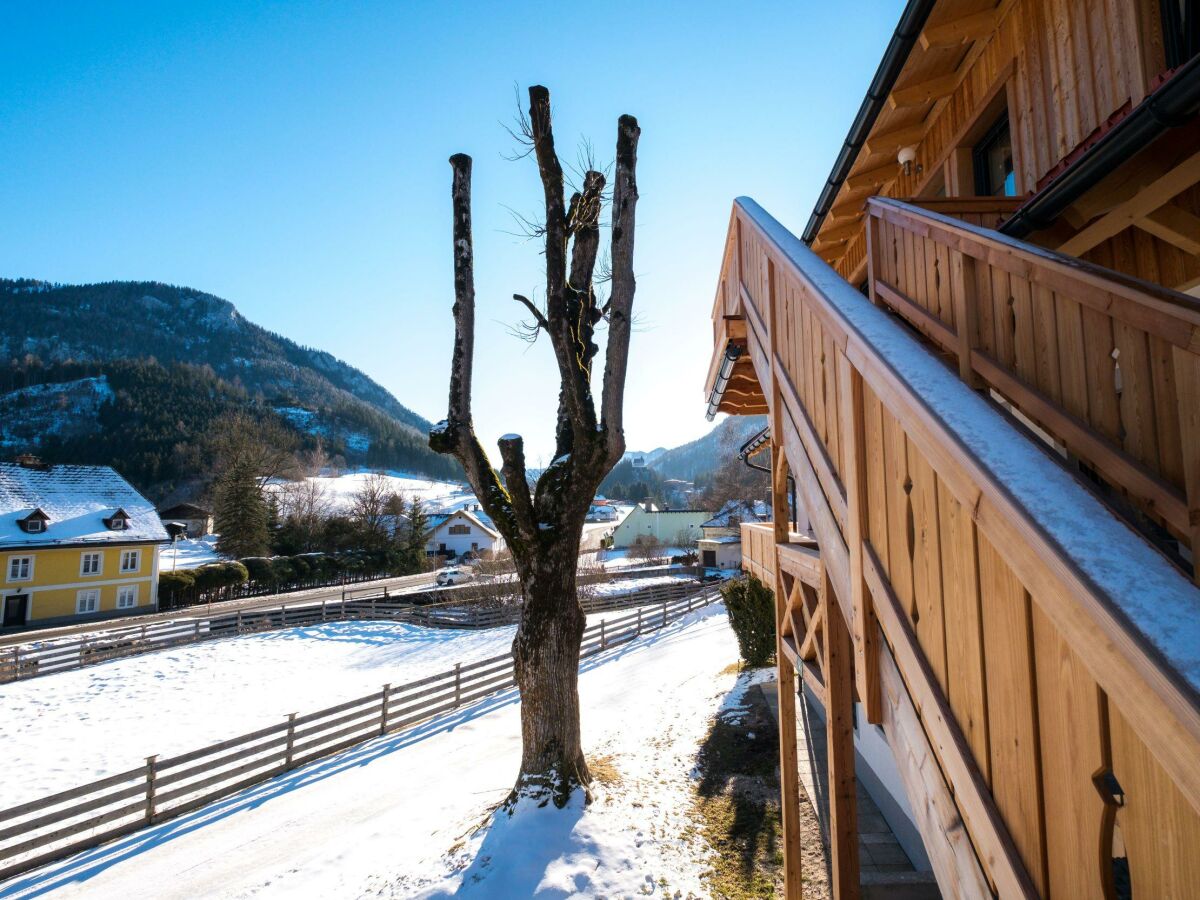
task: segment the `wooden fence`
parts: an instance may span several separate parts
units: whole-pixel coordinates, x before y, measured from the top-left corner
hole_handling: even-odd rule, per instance
[[[315,712],[289,715],[284,721],[198,749],[169,757],[147,756],[143,765],[76,787],[0,811],[0,880],[180,815],[324,757],[481,700],[515,685],[511,653],[505,653],[396,686],[388,684],[369,694]],[[581,655],[587,658],[661,627],[719,598],[716,588],[692,586],[692,594],[589,626],[582,637]]]
[[[46,641],[0,649],[0,684],[76,669],[106,661],[234,635],[345,620],[384,619],[437,628],[486,628],[515,623],[519,619],[520,604],[490,605],[483,601],[450,601],[417,606],[402,596],[390,596],[386,593],[321,602],[304,601],[267,608],[240,610],[212,617],[144,624],[61,641]],[[581,602],[587,613],[674,600],[696,590],[696,582],[680,582],[676,585],[663,584],[617,596],[584,598]]]

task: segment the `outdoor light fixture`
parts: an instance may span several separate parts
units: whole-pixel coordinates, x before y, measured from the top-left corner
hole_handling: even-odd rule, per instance
[[[709,421],[713,420],[720,404],[721,399],[727,387],[732,374],[735,363],[742,353],[741,348],[731,343],[727,347],[714,386],[710,395],[706,418]]]
[[[911,175],[916,161],[916,147],[911,145],[900,149],[897,160],[906,176]],[[916,171],[920,175],[922,167],[916,164]]]

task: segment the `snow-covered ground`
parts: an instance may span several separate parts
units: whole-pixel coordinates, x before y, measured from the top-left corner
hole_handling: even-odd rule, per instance
[[[705,894],[702,877],[709,850],[689,833],[695,755],[711,720],[735,686],[736,643],[721,606],[714,605],[586,662],[580,679],[585,751],[615,775],[597,786],[595,803],[508,821],[502,827],[476,830],[510,788],[520,756],[519,710],[512,691],[409,730],[373,741],[181,817],[0,885],[0,897],[154,898],[233,897],[395,897],[462,895],[495,898]],[[216,685],[206,679],[222,674],[206,667],[174,691],[218,698],[205,714],[187,713],[189,746],[197,742],[204,717],[220,721],[219,735],[239,730],[225,720],[244,707],[238,694],[264,683],[259,699],[268,716],[295,710],[290,680],[306,669],[339,682],[355,671],[369,688],[386,679],[383,666],[344,646],[378,646],[359,623],[345,639],[304,640],[300,665],[265,670],[259,658],[271,652],[271,636],[233,639],[244,647],[229,663],[256,662],[252,670],[235,664]],[[70,700],[64,693],[5,717],[5,748],[25,732],[10,722],[51,715],[57,721],[42,730],[44,748],[52,731],[76,781],[121,729],[100,722],[108,710],[138,706],[141,719],[126,719],[123,728],[141,732],[134,742],[143,755],[155,729],[167,741],[179,715],[160,713],[149,695],[128,703],[125,695],[139,689],[126,679],[106,679],[84,694],[95,712],[78,726],[57,710]],[[441,668],[464,639],[504,640],[510,629],[454,635],[452,648],[431,637]],[[11,757],[7,772],[21,772],[21,784],[48,761]],[[83,672],[51,676],[17,687],[57,690]],[[418,651],[401,641],[401,656]],[[329,659],[327,643],[343,648]],[[20,783],[11,775],[4,796]],[[120,671],[114,664],[86,671]],[[213,652],[217,643],[189,649]],[[9,710],[9,685],[0,699]],[[295,650],[296,640],[275,639]]]
[[[217,535],[207,535],[201,538],[181,540],[171,543],[161,545],[160,562],[160,571],[164,572],[197,568],[203,565],[224,560],[216,551]]]
[[[673,575],[661,575],[642,578],[628,578],[592,585],[588,589],[598,596],[614,597],[633,593],[649,588],[674,585],[684,583],[699,587],[695,576]]]
[[[659,550],[655,559],[648,560],[643,557],[638,557],[628,548],[603,550],[601,564],[606,569],[621,569],[669,563],[671,557],[684,555],[689,552],[689,548],[677,547],[664,547]],[[694,552],[694,548],[690,548],[690,552]]]
[[[407,498],[417,497],[432,511],[451,505],[455,500],[470,496],[470,489],[461,484],[431,480],[420,476],[391,472],[375,473],[367,469],[333,476],[312,476],[308,480],[320,485],[336,512],[347,513],[353,502],[354,495],[360,491],[367,480],[377,474],[384,478],[391,490]],[[282,484],[274,484],[267,488],[281,489]]]

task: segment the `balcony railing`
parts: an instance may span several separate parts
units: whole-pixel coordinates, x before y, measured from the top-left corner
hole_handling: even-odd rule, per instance
[[[853,660],[852,680],[869,719],[884,729],[945,895],[1113,897],[1115,872],[1127,865],[1135,896],[1184,896],[1200,881],[1200,591],[1023,433],[883,310],[876,308],[754,202],[740,198],[735,207],[718,299],[721,314],[745,318],[747,355],[770,412],[774,457],[794,475],[820,547],[819,567],[784,543],[771,555],[761,528],[743,536],[747,565],[774,579],[780,597],[781,673],[819,669],[831,722],[846,720],[842,637]],[[1152,335],[1173,365],[1197,347],[1191,335],[1164,334],[1164,316],[1192,322],[1190,311],[1140,286],[894,202],[872,201],[873,248],[896,247],[873,262],[877,296],[884,291],[950,353],[963,346],[964,377],[1019,372],[1036,384],[1039,359],[1016,349],[1017,339],[1057,347],[1060,377],[1081,378],[1088,410],[1132,404],[1120,440],[1171,408],[1184,432],[1182,398],[1200,387],[1200,376],[1165,372],[1123,342],[1135,325],[1146,348]],[[852,776],[849,793],[831,784],[834,884],[847,885],[854,858]],[[1085,338],[1102,321],[1121,342],[1121,360],[1140,359],[1114,391]],[[1082,348],[1033,325],[1034,297],[1046,294],[1085,334]],[[1142,398],[1146,382],[1173,386],[1173,407]],[[954,326],[974,315],[976,343],[963,343]],[[831,763],[831,779],[843,779],[852,756]],[[1123,443],[1121,452],[1150,468]],[[1041,426],[1056,421],[1028,412]]]

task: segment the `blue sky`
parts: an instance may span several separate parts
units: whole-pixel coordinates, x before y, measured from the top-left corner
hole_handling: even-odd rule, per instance
[[[680,444],[704,433],[702,383],[711,353],[710,312],[732,198],[750,194],[794,230],[802,228],[902,9],[900,1],[852,3],[326,3],[304,2],[8,3],[0,7],[0,274],[73,283],[138,278],[186,285],[230,299],[249,319],[300,342],[327,350],[359,367],[431,421],[444,417],[451,338],[450,153],[474,156],[477,311],[476,429],[489,447],[505,431],[522,433],[535,462],[552,448],[556,379],[548,344],[527,348],[505,330],[521,316],[510,294],[539,291],[541,263],[536,246],[514,236],[507,206],[536,215],[540,188],[533,160],[509,162],[515,86],[542,83],[551,89],[560,154],[568,157],[586,136],[603,162],[612,158],[617,115],[631,112],[641,123],[637,255],[639,332],[634,336],[626,405],[630,449]]]

